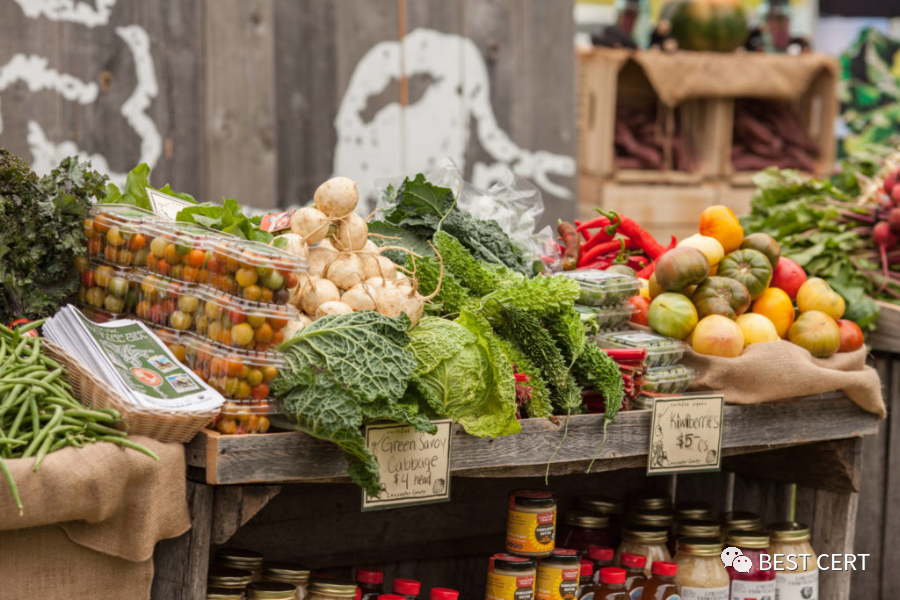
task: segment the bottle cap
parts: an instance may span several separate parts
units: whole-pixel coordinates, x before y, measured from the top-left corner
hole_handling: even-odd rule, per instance
[[[377,600],[405,600],[404,596],[396,594],[382,594],[377,597]]]
[[[593,573],[593,563],[588,560],[582,559],[580,563],[580,574],[581,578],[591,576]]]
[[[588,558],[595,561],[612,561],[614,557],[614,551],[612,548],[596,546],[589,546],[588,551]]]
[[[677,564],[673,562],[661,561],[654,561],[651,568],[652,574],[667,577],[675,577],[677,573]]]
[[[621,563],[623,567],[636,568],[645,568],[647,560],[646,556],[627,553],[623,553],[621,557]]]
[[[411,579],[398,578],[393,580],[392,589],[394,593],[406,596],[417,596],[421,590],[421,584],[419,581]]]
[[[458,591],[446,588],[433,588],[430,593],[430,600],[457,600],[459,596],[459,592]]]
[[[384,574],[382,570],[372,569],[358,568],[356,572],[356,582],[371,585],[379,585],[383,583],[384,579]]]
[[[600,580],[602,584],[616,585],[625,584],[626,573],[623,569],[612,567],[607,567],[600,570]]]

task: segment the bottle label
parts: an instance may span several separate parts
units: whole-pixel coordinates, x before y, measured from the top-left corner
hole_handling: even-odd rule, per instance
[[[489,571],[486,589],[486,600],[532,600],[534,593],[534,576],[530,575],[526,576],[518,576],[504,575]]]
[[[718,588],[702,588],[683,586],[681,588],[681,600],[729,600],[729,596],[730,590],[729,586],[725,586]]]
[[[573,600],[577,597],[580,568],[565,568],[539,567],[535,585],[535,598],[542,600]]]
[[[643,587],[632,590],[630,593],[630,600],[640,600],[642,597]]]
[[[731,585],[731,600],[775,600],[776,594],[776,584],[775,580],[763,581],[754,581],[732,580]]]
[[[818,570],[803,572],[778,572],[776,576],[776,600],[818,600],[819,596],[818,591]]]
[[[529,513],[510,510],[508,516],[506,543],[507,550],[513,554],[520,553],[533,554],[549,552],[553,550],[554,546],[556,518],[556,512],[538,513]]]

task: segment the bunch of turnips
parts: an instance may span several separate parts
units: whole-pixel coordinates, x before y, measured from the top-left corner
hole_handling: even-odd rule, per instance
[[[359,196],[356,182],[344,177],[336,177],[325,182],[315,191],[313,205],[296,210],[290,219],[290,232],[277,237],[270,243],[307,260],[308,272],[300,276],[298,285],[291,290],[290,302],[302,312],[300,319],[289,325],[292,333],[321,316],[370,310],[391,317],[406,313],[414,326],[421,317],[427,297],[420,294],[414,272],[397,265],[380,253],[385,250],[406,250],[398,247],[377,245],[369,239],[367,221],[356,212]]]

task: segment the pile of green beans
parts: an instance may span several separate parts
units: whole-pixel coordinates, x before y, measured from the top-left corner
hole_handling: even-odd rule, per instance
[[[88,409],[72,396],[72,387],[63,379],[64,367],[41,351],[41,338],[22,334],[41,325],[42,320],[12,330],[0,324],[0,468],[21,515],[23,507],[13,476],[4,459],[35,458],[33,470],[37,472],[46,455],[68,446],[79,448],[85,444],[101,441],[109,442],[133,449],[159,460],[152,451],[127,439],[125,432],[114,427],[122,422],[119,413],[112,409]]]

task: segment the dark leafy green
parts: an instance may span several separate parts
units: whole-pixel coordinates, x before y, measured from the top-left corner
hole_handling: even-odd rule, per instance
[[[108,184],[106,196],[102,203],[125,204],[138,207],[148,211],[153,209],[146,189],[154,189],[149,184],[150,168],[146,163],[141,163],[127,174],[124,188],[120,190],[113,184]],[[165,186],[156,190],[189,202],[196,203],[195,199],[190,195],[173,191],[168,183]]]
[[[240,204],[235,199],[225,198],[222,206],[209,203],[204,203],[182,209],[177,215],[176,220],[183,222],[193,223],[251,240],[267,243],[273,239],[273,235],[258,228],[262,217],[247,217],[242,211]]]
[[[75,256],[83,254],[86,241],[83,224],[89,210],[91,200],[105,196],[106,177],[90,169],[90,164],[75,157],[66,158],[49,174],[39,179],[24,161],[0,148],[0,287],[0,322],[6,323],[17,318],[36,319],[51,316],[77,292],[79,276],[74,264]]]

